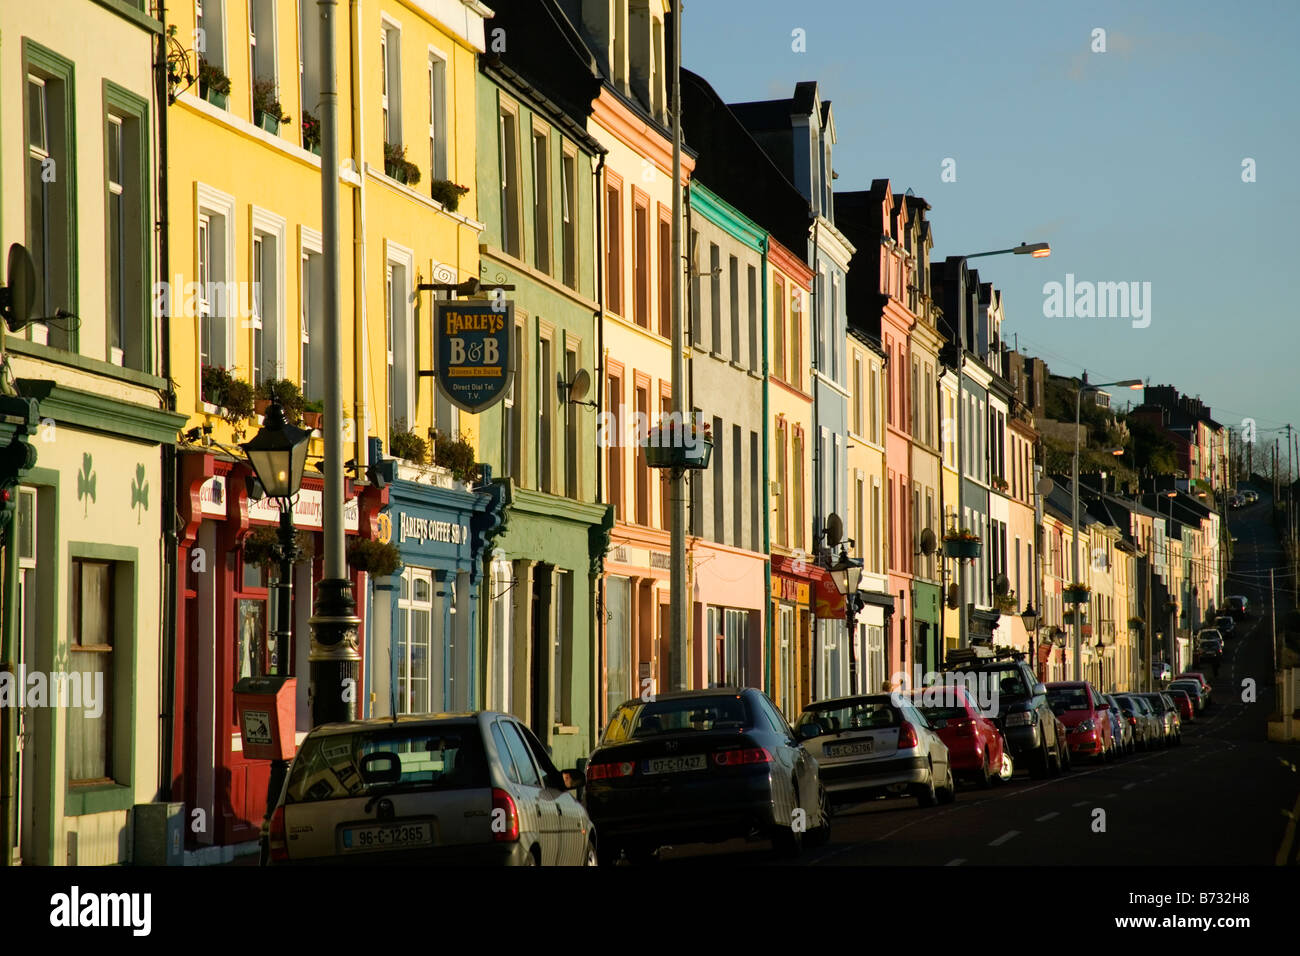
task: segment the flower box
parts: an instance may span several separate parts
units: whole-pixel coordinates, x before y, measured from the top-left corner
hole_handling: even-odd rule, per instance
[[[1064,588],[1063,596],[1066,603],[1075,604],[1087,604],[1090,594],[1090,587],[1083,585],[1069,585]]]
[[[695,438],[692,443],[672,444],[661,444],[659,429],[652,429],[647,442],[644,447],[648,468],[678,468],[692,470],[703,470],[709,467],[713,444],[710,438]]]
[[[953,537],[944,537],[944,554],[948,557],[962,559],[978,559],[982,552],[982,541],[977,538]]]
[[[407,182],[407,171],[405,163],[399,162],[394,162],[385,160],[385,174],[390,178],[404,184]]]
[[[272,134],[278,134],[281,123],[280,117],[270,112],[257,111],[255,117],[256,121],[256,125],[265,131]]]
[[[210,87],[201,90],[202,98],[212,105],[224,110],[228,108],[228,103],[229,95],[225,93],[221,93]]]

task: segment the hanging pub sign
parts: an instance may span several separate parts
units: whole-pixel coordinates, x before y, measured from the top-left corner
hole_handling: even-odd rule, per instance
[[[454,405],[467,412],[476,413],[494,404],[504,396],[511,383],[513,372],[513,358],[510,352],[511,331],[514,324],[514,303],[508,299],[439,301],[434,305],[436,381],[444,396]]]

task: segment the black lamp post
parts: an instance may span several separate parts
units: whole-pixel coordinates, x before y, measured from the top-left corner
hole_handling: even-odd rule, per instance
[[[846,551],[841,551],[839,558],[829,568],[832,579],[839,593],[845,597],[850,657],[850,693],[858,694],[855,622],[859,608],[857,594],[863,567],[862,559],[849,557]]]
[[[1036,652],[1036,640],[1038,620],[1038,614],[1030,601],[1023,610],[1020,615],[1028,634],[1030,658],[1033,662],[1033,671],[1036,675],[1040,672]]]
[[[291,587],[292,565],[297,556],[292,519],[292,500],[300,490],[310,432],[293,426],[286,421],[281,404],[277,400],[267,407],[262,426],[253,438],[242,446],[267,497],[275,499],[280,509],[279,538],[279,580],[275,586],[277,593],[277,615],[270,656],[271,672],[278,675],[291,669],[287,662],[280,662],[280,654],[287,651],[291,637]]]

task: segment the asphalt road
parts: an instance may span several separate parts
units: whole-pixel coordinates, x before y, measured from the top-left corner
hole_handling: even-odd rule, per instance
[[[1267,743],[1266,724],[1273,707],[1273,658],[1266,569],[1282,562],[1268,517],[1269,500],[1263,496],[1258,504],[1231,514],[1230,528],[1238,538],[1230,593],[1245,593],[1253,615],[1238,625],[1213,684],[1214,704],[1196,723],[1184,724],[1182,745],[1132,755],[1103,765],[1075,763],[1073,770],[1053,779],[1035,780],[1018,771],[1013,780],[990,790],[960,789],[954,804],[921,810],[914,799],[879,800],[840,809],[834,817],[830,844],[805,853],[799,864],[819,866],[850,865],[1273,865],[1286,844],[1286,862],[1295,863],[1299,841],[1292,814],[1300,814],[1300,746]],[[660,854],[660,865],[776,864],[767,843],[734,841],[719,845],[664,848]],[[1263,568],[1263,589],[1256,583]]]

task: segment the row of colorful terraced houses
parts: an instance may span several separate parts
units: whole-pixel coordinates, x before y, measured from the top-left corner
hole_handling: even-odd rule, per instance
[[[244,758],[232,694],[235,681],[267,670],[266,633],[276,614],[268,538],[278,518],[240,449],[275,394],[315,431],[294,520],[307,556],[295,567],[292,641],[276,666],[298,676],[298,734],[308,729],[307,638],[313,582],[321,578],[322,430],[342,428],[348,464],[346,534],[362,626],[360,716],[491,707],[524,717],[564,767],[587,754],[616,703],[668,683],[670,602],[690,600],[689,683],[759,686],[791,717],[809,700],[882,688],[899,672],[931,671],[958,644],[988,642],[1031,653],[1044,679],[1074,675],[1060,642],[1070,584],[1089,584],[1082,662],[1099,686],[1136,687],[1154,658],[1173,659],[1222,594],[1219,495],[1228,479],[1223,429],[1171,389],[1150,390],[1144,413],[1181,453],[1180,481],[1127,497],[1093,471],[1081,483],[1081,571],[1074,573],[1069,479],[1044,475],[1046,366],[1002,342],[1003,297],[960,256],[934,260],[929,203],[880,179],[853,191],[833,188],[834,115],[817,82],[799,82],[790,98],[726,104],[700,75],[681,70],[684,161],[672,182],[670,2],[662,0],[357,0],[336,5],[341,203],[344,422],[324,421],[320,20],[313,0],[187,0],[162,9],[145,0],[49,0],[0,12],[0,239],[27,246],[38,273],[32,321],[10,320],[0,436],[7,443],[2,655],[10,689],[27,674],[102,674],[107,700],[100,715],[27,697],[1,705],[5,862],[110,863],[131,860],[144,805],[181,804],[190,860],[224,859],[254,843],[264,812],[268,762]],[[442,287],[470,280],[510,289],[514,382],[501,402],[476,415],[460,412],[435,385],[431,317]],[[710,467],[690,475],[687,595],[671,594],[666,473],[648,468],[637,421],[655,422],[670,402],[672,190],[684,190],[683,305],[688,402],[713,436]],[[860,588],[845,601],[826,568],[843,555],[862,561]],[[983,543],[975,559],[954,557],[963,532]],[[1031,634],[1019,613],[1031,604],[1040,617]]]

